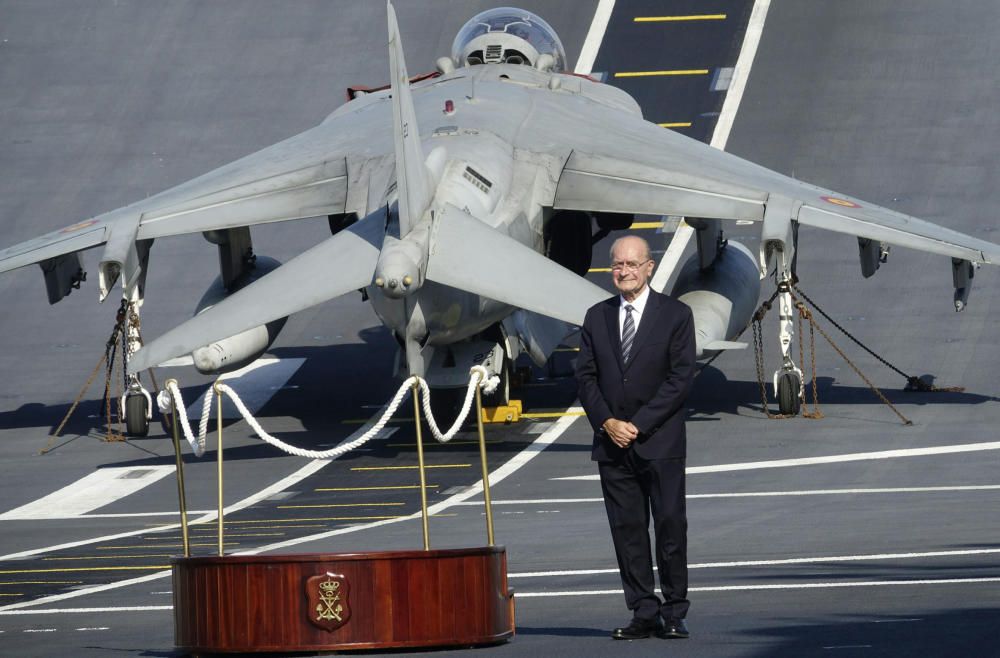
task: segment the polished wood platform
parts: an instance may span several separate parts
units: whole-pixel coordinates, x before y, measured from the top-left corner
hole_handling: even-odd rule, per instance
[[[505,547],[495,547],[418,551],[397,551],[342,554],[316,554],[174,558],[172,562],[175,627],[175,642],[178,648],[206,653],[309,651],[488,644],[508,640],[514,633],[513,591],[508,590]]]

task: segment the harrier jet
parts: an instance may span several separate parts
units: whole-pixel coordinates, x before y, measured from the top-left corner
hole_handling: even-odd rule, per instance
[[[694,227],[698,252],[682,265],[670,292],[693,307],[700,356],[743,345],[732,340],[750,322],[763,276],[774,270],[779,285],[792,281],[799,224],[857,236],[863,276],[875,274],[890,244],[950,256],[957,310],[966,305],[975,264],[1000,260],[1000,246],[790,178],[647,122],[635,100],[623,91],[569,71],[561,40],[545,21],[527,11],[505,7],[477,14],[457,33],[450,56],[438,59],[435,73],[410,80],[394,11],[387,3],[390,86],[358,94],[315,128],[154,196],[0,252],[0,271],[40,264],[51,304],[59,301],[85,278],[80,252],[103,245],[97,271],[102,302],[120,278],[124,300],[139,309],[154,240],[198,231],[219,249],[221,272],[192,317],[135,352],[127,366],[132,374],[188,353],[202,372],[222,372],[246,365],[268,349],[288,315],[360,289],[399,343],[404,368],[442,388],[465,383],[470,364],[483,363],[506,383],[511,361],[526,352],[539,365],[583,317],[586,309],[609,294],[584,278],[591,264],[593,243],[611,231],[627,229],[636,214],[681,215]],[[332,236],[284,264],[253,254],[250,226],[327,215]],[[779,398],[798,399],[802,375],[791,358],[791,299],[787,285],[780,285],[782,367],[774,376]],[[759,254],[723,237],[722,225],[739,220],[757,223],[761,232]],[[125,403],[130,429],[143,432],[149,399],[134,378]]]

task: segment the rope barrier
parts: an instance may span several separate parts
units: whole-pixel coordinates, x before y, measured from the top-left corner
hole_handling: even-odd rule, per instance
[[[418,384],[422,393],[422,407],[432,434],[441,443],[447,442],[457,434],[470,411],[476,388],[480,386],[487,395],[494,391],[500,382],[497,376],[490,377],[488,372],[482,365],[470,368],[470,379],[461,411],[451,427],[444,434],[440,430],[430,408],[430,389],[423,377],[411,376],[402,383],[379,420],[364,434],[353,441],[325,451],[306,450],[289,444],[266,432],[233,389],[220,380],[216,385],[217,390],[230,398],[243,418],[260,438],[269,444],[291,455],[313,459],[328,459],[338,457],[365,444],[380,433],[410,393],[414,383]],[[192,432],[187,416],[181,392],[177,384],[171,381],[156,397],[161,414],[169,414],[172,405],[180,411],[178,415],[183,433],[196,456],[201,457],[205,452],[208,421],[214,396],[206,392],[197,438]],[[217,412],[221,414],[221,407]]]

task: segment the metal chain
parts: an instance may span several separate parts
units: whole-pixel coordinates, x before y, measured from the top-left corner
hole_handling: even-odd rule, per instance
[[[815,333],[814,331],[815,323],[811,313],[801,302],[797,302],[796,307],[799,311],[799,316],[798,320],[799,332],[800,362],[805,362],[803,342],[803,337],[804,333],[802,329],[803,320],[809,320],[810,338],[811,384],[812,389],[813,411],[811,412],[802,410],[801,415],[806,418],[815,419],[820,419],[825,416],[819,409],[815,341]]]
[[[59,436],[77,407],[103,366],[108,354],[102,356],[61,422],[53,433],[49,436],[49,440],[47,444],[38,454],[45,454],[51,450],[54,442]]]
[[[872,350],[831,317],[797,286],[793,284],[792,288],[807,302],[842,333],[880,362],[907,380],[905,391],[928,392],[962,392],[966,389],[960,386],[940,387],[928,383],[916,376],[909,375]]]
[[[903,421],[904,425],[912,425],[912,421],[905,417],[885,396],[878,387],[865,376],[862,372],[847,356],[824,330],[815,321],[810,312],[807,318],[810,322],[810,326],[815,328],[854,371],[870,388],[882,402],[886,405]],[[800,314],[804,308],[793,293],[793,298],[800,304]]]

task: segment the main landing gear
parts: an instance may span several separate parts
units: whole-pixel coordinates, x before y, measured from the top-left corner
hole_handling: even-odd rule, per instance
[[[804,379],[802,370],[795,365],[791,355],[792,338],[794,334],[794,310],[791,293],[791,281],[786,279],[780,282],[778,286],[779,316],[779,338],[782,355],[782,367],[775,372],[773,378],[775,395],[779,405],[779,412],[783,415],[798,415],[804,396]]]

